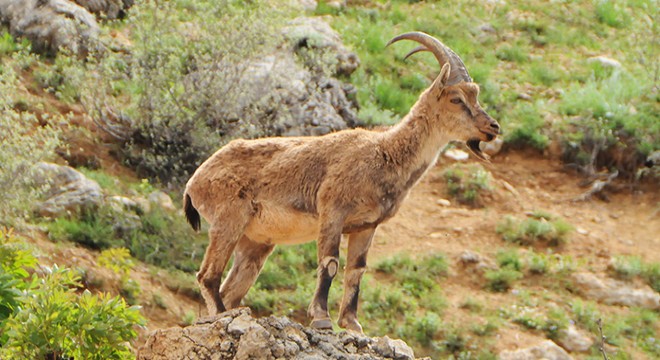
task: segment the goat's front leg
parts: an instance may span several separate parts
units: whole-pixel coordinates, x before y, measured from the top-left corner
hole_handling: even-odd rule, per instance
[[[322,225],[317,245],[318,247],[317,253],[318,257],[317,280],[316,290],[312,301],[308,309],[308,314],[312,319],[310,326],[319,329],[332,329],[332,322],[330,318],[327,305],[329,290],[333,280],[337,273],[339,268],[339,247],[341,240],[341,235],[343,224],[343,219],[330,222]]]
[[[362,328],[357,319],[358,300],[359,296],[361,278],[366,270],[367,260],[367,255],[375,232],[375,228],[352,234],[350,234],[348,243],[347,262],[345,270],[344,285],[344,291],[338,323],[340,327],[357,332],[362,333]]]

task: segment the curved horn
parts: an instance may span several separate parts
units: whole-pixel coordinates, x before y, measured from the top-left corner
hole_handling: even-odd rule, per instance
[[[416,53],[426,51],[431,51],[424,46],[418,46],[405,55],[403,59],[405,60]]]
[[[426,50],[432,52],[441,66],[448,62],[451,66],[451,73],[447,84],[450,85],[456,84],[462,81],[469,82],[473,82],[467,71],[464,64],[458,55],[451,50],[451,49],[435,38],[423,32],[410,32],[396,36],[388,42],[387,46],[404,39],[415,41],[422,44],[425,48],[419,47],[414,49],[406,55],[404,59],[418,52]]]

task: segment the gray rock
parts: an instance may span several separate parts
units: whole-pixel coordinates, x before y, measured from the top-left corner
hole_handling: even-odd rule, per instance
[[[605,67],[620,68],[622,66],[620,62],[614,59],[604,56],[600,55],[602,56],[597,56],[591,57],[586,61],[591,62],[596,62],[600,64]]]
[[[354,52],[350,51],[344,46],[338,33],[333,30],[328,23],[317,17],[300,17],[291,21],[282,31],[285,37],[292,43],[296,49],[305,48],[311,48],[316,50],[327,51],[334,55],[334,59],[336,59],[336,74],[349,75],[353,73],[359,65],[359,58]]]
[[[573,274],[573,279],[576,286],[581,295],[589,299],[612,305],[620,305],[632,307],[642,307],[654,310],[660,309],[660,295],[647,286],[637,288],[627,283],[612,279],[606,279],[600,278],[591,273],[582,272]]]
[[[386,358],[391,358],[399,360],[410,360],[414,359],[414,355],[413,351],[406,343],[399,339],[394,340],[389,338],[388,336],[383,336],[385,337],[378,338],[373,348],[378,354]]]
[[[303,326],[284,317],[269,317],[256,319],[251,316],[248,307],[230,310],[215,317],[207,317],[186,328],[173,328],[154,331],[138,351],[137,359],[216,359],[220,360],[229,359],[350,359],[415,359],[412,349],[401,340],[393,340],[387,337],[373,339],[361,334],[343,332],[337,333],[327,330],[317,330]]]
[[[501,150],[504,143],[502,137],[498,137],[493,140],[489,142],[480,142],[479,146],[482,151],[490,156],[494,156],[498,154]]]
[[[45,217],[57,217],[72,213],[77,213],[82,210],[92,209],[100,205],[103,200],[103,195],[100,186],[94,181],[87,178],[81,173],[70,167],[49,163],[40,163],[36,166],[41,175],[35,181],[36,185],[49,186],[49,191],[45,194],[46,200],[39,204],[36,213]]]
[[[573,325],[569,325],[568,328],[561,331],[557,340],[558,343],[561,347],[570,352],[586,352],[590,349],[594,342],[594,341],[588,334],[583,331],[578,329]]]
[[[98,41],[99,27],[94,16],[84,8],[68,0],[0,0],[0,20],[8,25],[11,35],[15,37],[21,37],[29,39],[32,45],[32,51],[43,54],[55,54],[62,48],[80,56],[85,56],[92,51],[103,49]]]
[[[92,13],[107,19],[117,19],[123,17],[126,9],[133,5],[134,1],[132,0],[73,0],[74,2],[83,7]]]
[[[572,360],[572,358],[566,351],[550,340],[545,341],[532,347],[510,351],[504,351],[499,354],[498,358],[501,360],[537,360],[541,359],[548,360]]]
[[[148,199],[151,204],[159,207],[167,211],[176,211],[176,208],[173,203],[172,200],[168,194],[162,191],[157,190],[148,195]]]

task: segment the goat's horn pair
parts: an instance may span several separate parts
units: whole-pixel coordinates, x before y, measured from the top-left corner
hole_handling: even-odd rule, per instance
[[[464,64],[458,55],[451,50],[451,49],[435,38],[423,32],[410,32],[396,36],[388,42],[387,46],[404,39],[415,41],[423,45],[412,50],[403,58],[406,59],[417,52],[428,51],[434,54],[441,67],[446,63],[449,63],[451,67],[451,72],[448,80],[447,85],[453,85],[463,81],[466,82],[473,82],[467,71]]]

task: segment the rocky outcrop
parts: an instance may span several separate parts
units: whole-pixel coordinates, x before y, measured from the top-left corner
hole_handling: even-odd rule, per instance
[[[36,181],[37,186],[46,186],[50,189],[46,194],[46,200],[40,203],[35,212],[41,216],[48,217],[58,217],[99,206],[103,200],[103,194],[99,185],[94,181],[87,178],[81,173],[70,167],[49,163],[39,163],[37,167],[40,176]]]
[[[560,346],[566,350],[570,352],[586,352],[590,349],[594,342],[590,335],[570,324],[567,328],[560,331],[557,341]]]
[[[91,13],[101,16],[106,19],[115,19],[122,18],[125,14],[125,10],[132,6],[134,4],[134,0],[73,0],[74,2],[88,10]]]
[[[321,331],[305,327],[286,318],[273,316],[257,319],[252,317],[248,308],[238,308],[224,313],[215,318],[200,319],[197,323],[189,327],[164,329],[155,331],[138,351],[139,360],[155,359],[279,359],[415,359],[412,349],[401,340],[393,340],[387,337],[373,338],[354,333],[343,332]]]
[[[98,41],[99,27],[95,18],[91,13],[81,6],[68,0],[0,0],[0,20],[7,25],[12,36],[30,40],[33,51],[43,54],[54,54],[62,49],[81,56],[86,56],[89,52],[100,49],[100,45]]]
[[[216,119],[221,133],[234,137],[253,137],[255,125],[259,127],[256,131],[260,136],[293,136],[320,135],[358,125],[357,105],[353,99],[356,91],[352,85],[341,81],[335,76],[351,74],[359,64],[359,58],[343,45],[339,36],[328,24],[317,18],[299,18],[293,20],[281,30],[286,40],[277,49],[268,55],[246,60],[240,63],[221,64],[231,74],[233,90],[240,89],[240,96],[230,101],[214,101],[208,110],[211,118]],[[191,73],[184,82],[187,90],[192,93],[199,89],[217,89],[217,83],[212,83],[214,67]]]
[[[528,348],[520,349],[513,351],[504,351],[500,353],[498,358],[501,360],[537,360],[541,359],[548,360],[571,360],[573,359],[566,351],[550,340],[546,340],[534,346]]]
[[[572,275],[576,289],[586,298],[610,305],[620,305],[632,307],[642,307],[654,310],[660,309],[660,295],[647,286],[643,287],[634,287],[628,283],[612,279],[607,279],[601,278],[591,273],[582,272]]]

